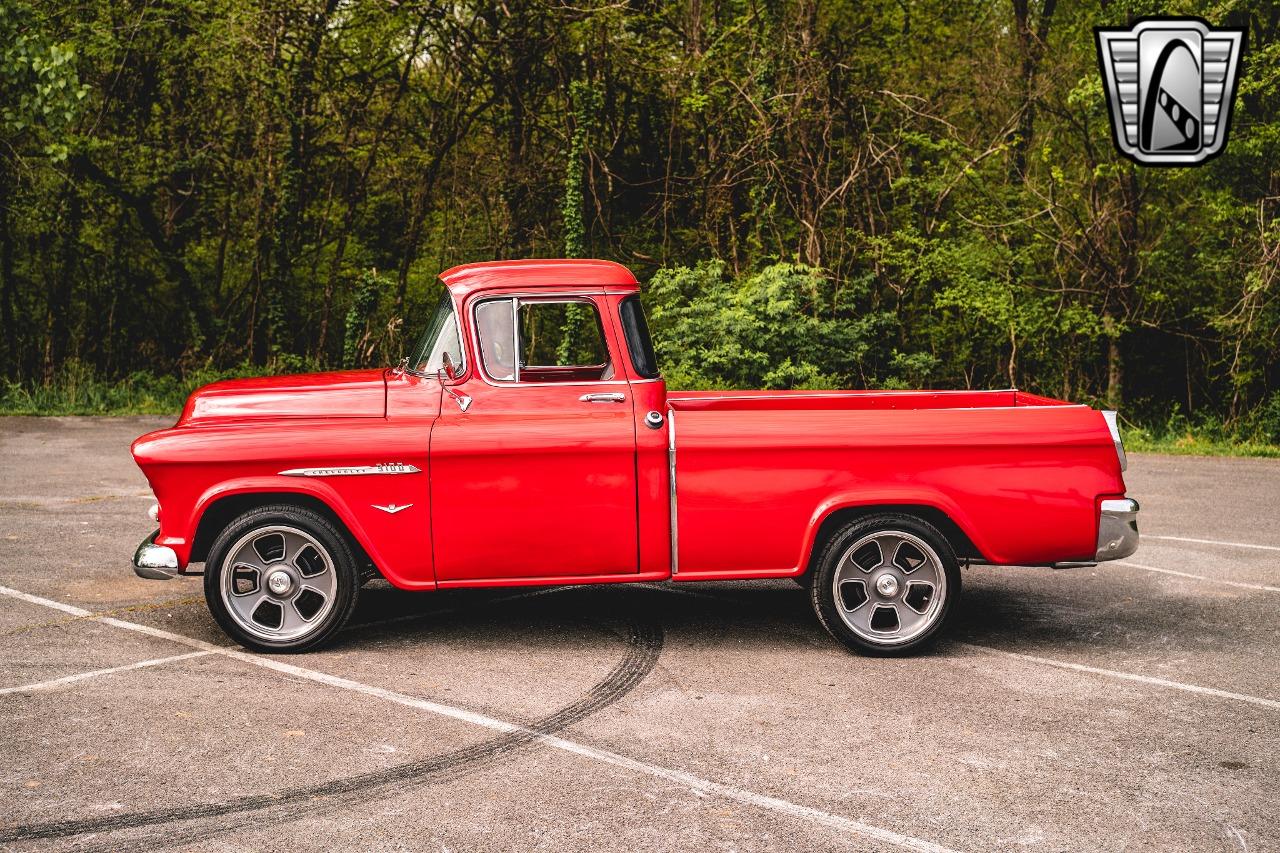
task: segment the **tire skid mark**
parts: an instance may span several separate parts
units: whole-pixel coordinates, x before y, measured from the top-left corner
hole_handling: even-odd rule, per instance
[[[0,843],[44,840],[149,827],[184,821],[236,816],[228,824],[201,828],[188,838],[169,830],[151,837],[131,840],[130,847],[144,841],[167,845],[234,830],[247,823],[245,814],[280,808],[283,813],[274,820],[252,820],[256,826],[295,820],[301,814],[377,797],[384,788],[412,783],[422,784],[439,781],[481,767],[504,755],[564,729],[591,716],[618,702],[639,684],[656,665],[664,644],[664,630],[655,622],[636,622],[628,624],[626,654],[610,673],[577,701],[565,706],[519,730],[502,734],[477,744],[405,764],[270,795],[247,795],[221,803],[188,805],[93,818],[24,825],[0,831]],[[118,850],[119,843],[110,843],[84,849]]]

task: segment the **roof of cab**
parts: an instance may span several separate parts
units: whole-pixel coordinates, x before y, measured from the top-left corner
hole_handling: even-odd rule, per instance
[[[484,262],[457,266],[440,273],[440,279],[455,297],[463,298],[473,292],[499,287],[517,287],[530,289],[576,287],[620,287],[626,289],[638,289],[638,281],[626,267],[611,261],[587,259],[531,259]]]

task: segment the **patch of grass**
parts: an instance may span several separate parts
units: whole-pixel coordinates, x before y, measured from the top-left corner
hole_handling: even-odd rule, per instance
[[[1186,417],[1176,405],[1162,421],[1143,424],[1124,424],[1123,437],[1127,449],[1135,451],[1187,455],[1223,455],[1280,458],[1280,391],[1249,414],[1229,424],[1212,416],[1203,415],[1193,419]]]
[[[200,368],[182,375],[160,374],[141,370],[119,380],[109,381],[98,376],[90,364],[70,359],[59,370],[50,383],[24,383],[7,380],[0,383],[0,415],[62,416],[67,415],[178,415],[191,392],[200,386],[224,379],[298,372],[314,367],[299,360],[274,363],[264,366],[245,363],[226,369]]]
[[[1193,434],[1153,437],[1150,432],[1140,428],[1124,431],[1124,439],[1126,451],[1182,455],[1254,457],[1280,458],[1280,445],[1247,440],[1233,441],[1209,438]]]

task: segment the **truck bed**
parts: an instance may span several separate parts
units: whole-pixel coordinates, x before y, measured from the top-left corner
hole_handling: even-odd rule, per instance
[[[1014,389],[985,391],[963,390],[939,391],[886,391],[882,390],[848,391],[671,391],[668,395],[669,405],[679,411],[778,410],[863,410],[886,409],[959,409],[1070,405],[1062,401]]]
[[[997,391],[673,392],[669,395],[677,487],[678,579],[694,580],[747,575],[783,577],[802,572],[817,541],[812,534],[833,513],[892,510],[894,506],[932,513],[958,527],[957,550],[984,561],[1005,564],[1041,564],[1090,559],[1096,549],[1098,502],[1103,496],[1124,494],[1120,468],[1105,421],[1095,409],[1014,390]]]

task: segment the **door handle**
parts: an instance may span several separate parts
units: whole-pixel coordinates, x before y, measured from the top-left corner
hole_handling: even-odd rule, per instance
[[[626,398],[625,394],[618,392],[611,392],[607,393],[588,393],[578,397],[581,402],[599,403],[606,402],[614,402],[618,403],[625,402]]]

